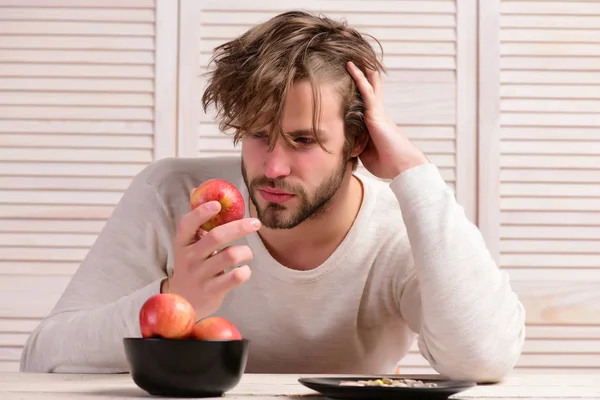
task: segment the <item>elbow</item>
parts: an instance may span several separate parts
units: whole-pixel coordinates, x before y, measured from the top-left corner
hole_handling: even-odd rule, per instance
[[[520,351],[500,354],[481,354],[475,357],[468,358],[461,366],[454,368],[447,368],[446,372],[452,379],[456,379],[472,381],[478,384],[499,383],[513,370],[520,356]]]
[[[97,374],[105,374],[126,373],[130,372],[127,365],[97,365],[93,363],[78,363],[74,360],[69,360],[65,357],[61,358],[61,355],[56,348],[41,349],[42,346],[36,345],[36,335],[32,334],[23,349],[20,360],[20,372],[38,373]]]
[[[55,372],[56,366],[54,362],[57,358],[58,346],[56,341],[49,341],[48,338],[56,338],[52,329],[56,324],[56,317],[49,317],[44,320],[32,331],[23,347],[20,359],[20,365],[19,369],[21,372],[42,373],[50,373]]]
[[[439,358],[432,355],[428,351],[423,352],[425,357],[438,373],[451,379],[471,381],[480,384],[501,382],[515,367],[522,353],[525,334],[525,326],[517,332],[510,336],[494,336],[482,341],[472,342],[470,346],[463,347],[462,351],[441,353]]]
[[[43,364],[44,357],[41,353],[41,349],[36,344],[38,332],[34,330],[27,340],[22,350],[20,361],[20,366],[19,368],[20,372],[41,373],[48,373],[53,371],[50,366]]]
[[[496,383],[502,381],[516,366],[522,353],[526,336],[525,311],[522,305],[518,303],[518,312],[514,313],[508,318],[504,329],[499,328],[492,330],[485,340],[481,340],[473,343],[471,354],[473,355],[468,373],[470,375],[470,379],[479,383]]]
[[[20,359],[20,372],[46,373],[77,373],[100,374],[125,373],[130,372],[124,354],[115,357],[114,352],[108,351],[98,351],[110,348],[111,342],[101,342],[105,337],[85,338],[70,336],[69,331],[74,333],[78,329],[69,327],[68,322],[77,314],[73,313],[64,313],[52,316],[46,319],[32,332],[24,345]]]
[[[507,336],[498,338],[497,342],[483,348],[479,352],[482,356],[477,361],[476,366],[479,371],[474,373],[476,381],[480,383],[496,383],[502,381],[516,366],[522,353],[525,337],[525,327],[523,323],[522,328],[511,337]]]
[[[471,354],[467,354],[460,357],[454,357],[446,362],[430,360],[432,367],[440,374],[450,379],[458,380],[471,381],[480,384],[501,382],[514,368],[520,356],[520,351],[512,351],[508,353],[499,353],[483,352],[479,351],[476,355]]]
[[[60,327],[60,316],[56,315],[47,318],[40,323],[31,333],[23,347],[20,359],[20,364],[19,368],[20,372],[39,373],[60,373],[67,360],[61,357],[66,341],[61,339],[65,337],[55,328]]]

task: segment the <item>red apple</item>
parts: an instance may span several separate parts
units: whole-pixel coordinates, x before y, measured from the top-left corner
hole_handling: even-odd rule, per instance
[[[222,317],[213,316],[203,319],[197,322],[193,328],[192,337],[199,340],[238,340],[242,339],[241,334],[234,324]]]
[[[233,184],[221,179],[211,179],[202,183],[191,192],[190,197],[190,206],[192,210],[204,203],[211,201],[218,201],[221,205],[221,211],[210,220],[204,223],[201,227],[203,230],[208,231],[218,226],[244,217],[245,209],[245,203],[243,197],[239,191]]]
[[[139,314],[139,323],[143,338],[158,337],[169,339],[179,339],[189,337],[193,330],[196,319],[196,314],[192,305],[183,297],[176,294],[166,293],[162,293],[151,296],[143,305]]]

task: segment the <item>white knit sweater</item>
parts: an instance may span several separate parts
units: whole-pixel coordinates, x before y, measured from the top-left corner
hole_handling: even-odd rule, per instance
[[[251,342],[246,372],[334,373],[391,373],[417,336],[421,353],[437,371],[451,378],[491,381],[500,380],[517,362],[524,340],[524,308],[511,288],[506,274],[495,265],[477,228],[468,220],[435,166],[429,163],[404,172],[389,184],[359,175],[365,190],[361,209],[350,231],[336,251],[318,268],[307,271],[291,270],[275,261],[264,247],[258,235],[254,234],[238,242],[248,244],[253,250],[251,279],[228,294],[218,314],[230,319]],[[138,317],[140,307],[149,296],[159,292],[160,281],[172,270],[172,246],[177,222],[189,209],[189,192],[202,181],[217,177],[232,181],[247,195],[241,176],[239,158],[216,159],[171,159],[155,162],[135,178],[50,316],[41,323],[26,343],[21,362],[22,371],[109,373],[128,371],[122,341],[123,337],[140,336]]]

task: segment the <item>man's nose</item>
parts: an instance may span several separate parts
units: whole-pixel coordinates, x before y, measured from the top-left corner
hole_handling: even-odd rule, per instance
[[[284,176],[288,176],[291,170],[290,165],[286,151],[280,143],[277,143],[273,149],[273,150],[267,153],[264,164],[264,170],[265,176],[271,179],[275,179]]]

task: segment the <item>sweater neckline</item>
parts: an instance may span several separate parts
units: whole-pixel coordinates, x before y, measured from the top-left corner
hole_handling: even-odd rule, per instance
[[[369,180],[355,172],[353,175],[359,180],[363,187],[363,198],[357,215],[348,232],[340,244],[334,251],[322,264],[315,268],[310,270],[295,270],[287,267],[278,262],[269,252],[257,232],[247,235],[246,238],[254,254],[253,269],[261,270],[261,273],[269,275],[284,281],[295,282],[308,282],[316,280],[333,271],[344,264],[352,253],[352,249],[356,244],[356,239],[364,229],[362,228],[369,222],[369,217],[372,213],[375,201],[375,194]],[[240,186],[241,192],[246,203],[245,218],[249,217],[250,201],[248,190],[242,178]]]

